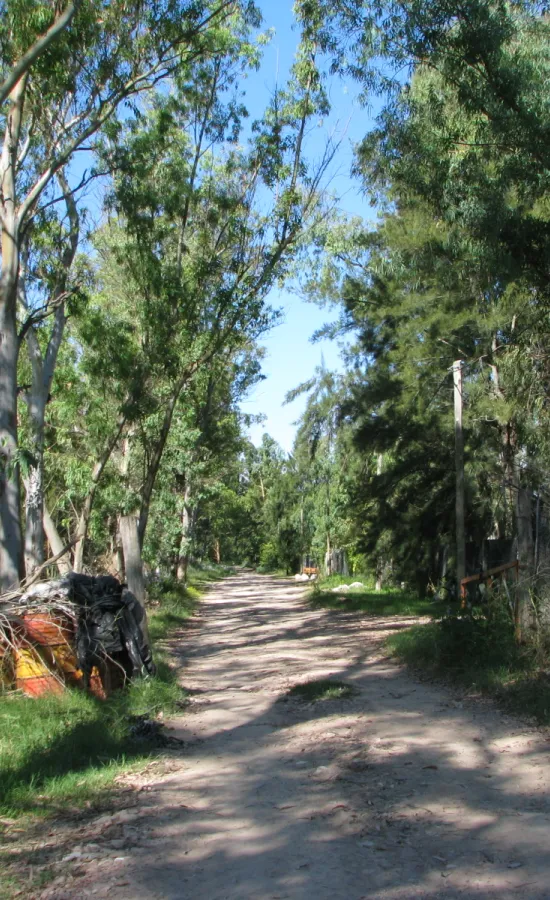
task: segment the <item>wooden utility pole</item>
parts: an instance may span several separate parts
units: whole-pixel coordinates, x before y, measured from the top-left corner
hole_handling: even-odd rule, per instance
[[[384,563],[383,559],[378,558],[376,566],[376,583],[375,588],[378,593],[382,590]],[[377,467],[376,472],[377,476],[382,475],[383,467],[383,453],[377,453]]]
[[[456,562],[457,594],[460,598],[461,582],[466,575],[465,528],[465,499],[464,476],[464,444],[462,420],[463,416],[463,393],[462,360],[458,360],[453,363],[455,436],[456,497],[455,501],[456,523]]]

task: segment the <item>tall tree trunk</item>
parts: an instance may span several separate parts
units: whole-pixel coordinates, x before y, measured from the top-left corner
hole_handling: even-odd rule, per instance
[[[44,531],[42,518],[44,503],[44,487],[43,483],[45,415],[58,356],[66,325],[65,298],[70,271],[77,251],[79,239],[79,218],[76,205],[63,171],[57,172],[57,179],[63,192],[70,226],[67,240],[62,252],[60,273],[49,301],[49,307],[53,312],[54,320],[46,350],[43,356],[26,300],[25,285],[21,286],[19,297],[29,317],[27,326],[23,326],[32,370],[31,392],[25,397],[29,412],[31,439],[31,463],[25,482],[26,493],[25,514],[25,561],[27,577],[42,563],[44,556]]]
[[[30,435],[30,460],[27,473],[24,478],[25,492],[25,530],[24,547],[26,575],[30,575],[44,562],[44,531],[43,520],[44,498],[44,463],[45,415],[55,363],[62,337],[65,323],[64,309],[62,305],[56,312],[56,317],[45,360],[43,359],[37,337],[32,327],[28,331],[26,336],[28,349],[32,370],[32,380],[30,392],[25,396],[29,413]]]
[[[22,550],[20,518],[20,497],[19,472],[16,464],[17,444],[17,368],[18,344],[11,298],[8,293],[9,285],[6,285],[0,305],[0,593],[16,586],[23,575]],[[4,276],[6,261],[4,256],[3,271]]]
[[[30,450],[31,460],[29,464],[28,471],[24,478],[25,494],[25,535],[24,542],[25,568],[27,576],[32,574],[44,561],[44,539],[43,516],[44,492],[44,469],[43,465],[44,445],[44,418],[45,410],[41,397],[34,397],[29,404],[30,432]]]
[[[51,516],[46,503],[44,503],[43,512],[43,518],[44,530],[52,552],[52,555],[56,556],[61,553],[64,547],[64,543],[59,534]],[[60,575],[66,575],[71,571],[70,556],[70,550],[65,555],[60,557],[57,561],[57,565]]]
[[[464,459],[463,408],[463,389],[462,360],[456,360],[453,364],[454,402],[455,459],[455,526],[456,548],[456,576],[457,582],[456,593],[457,599],[461,598],[462,586],[462,581],[466,576],[466,548],[465,525],[465,482]]]
[[[216,564],[221,564],[221,558],[220,541],[218,537],[214,538],[213,549],[214,560]]]
[[[120,532],[124,555],[126,576],[128,587],[142,606],[145,604],[145,586],[143,572],[143,567],[137,529],[137,518],[134,516],[123,516],[120,520]]]
[[[0,178],[2,213],[2,269],[0,281],[0,592],[16,587],[23,574],[23,567],[20,513],[20,488],[17,461],[17,380],[18,342],[16,320],[16,311],[19,270],[20,240],[18,214],[16,206],[15,175],[26,82],[25,76],[18,81],[10,95],[11,106],[6,119],[4,139],[0,164]]]
[[[185,583],[187,579],[193,523],[193,512],[190,505],[191,501],[191,487],[190,480],[186,478],[183,500],[183,504],[181,518],[181,530],[180,543],[176,573],[176,578],[178,582]]]
[[[101,455],[93,469],[90,487],[81,511],[76,532],[77,541],[74,553],[74,571],[78,573],[82,572],[83,567],[84,549],[96,491],[104,470],[119,440],[123,429],[126,423],[126,417],[123,413],[118,421],[116,430],[108,439]]]
[[[128,587],[136,599],[142,611],[141,628],[150,647],[150,639],[145,608],[145,586],[141,553],[138,531],[137,518],[133,516],[125,516],[120,518],[120,531],[123,549],[126,576]]]
[[[187,370],[175,386],[173,393],[166,408],[159,435],[149,460],[141,496],[141,503],[138,528],[141,548],[143,543],[147,526],[152,496],[156,479],[170,430],[176,405],[185,384],[189,377],[189,373]]]

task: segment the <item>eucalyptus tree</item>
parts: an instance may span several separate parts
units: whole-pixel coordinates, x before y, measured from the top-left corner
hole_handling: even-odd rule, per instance
[[[99,239],[98,291],[92,306],[98,319],[116,316],[133,334],[134,359],[124,382],[124,394],[115,420],[94,468],[89,491],[76,533],[75,567],[81,568],[83,547],[97,485],[113,451],[130,426],[139,422],[148,442],[146,467],[140,493],[139,528],[143,544],[153,490],[180,395],[197,373],[221,353],[242,350],[274,322],[275,314],[265,302],[272,285],[286,274],[291,261],[305,248],[305,231],[315,228],[325,215],[321,183],[333,150],[330,146],[316,167],[308,166],[304,153],[306,125],[327,105],[311,53],[302,48],[287,89],[277,91],[262,120],[253,124],[247,143],[237,143],[245,110],[235,92],[237,77],[256,60],[246,31],[227,41],[226,56],[182,67],[171,96],[157,95],[148,114],[128,121],[117,134],[108,136],[103,152],[117,170],[110,207],[117,215]],[[104,349],[96,342],[98,378],[104,365]]]
[[[122,102],[130,102],[178,69],[181,60],[214,53],[220,28],[240,9],[239,4],[222,0],[218,4],[172,1],[166,4],[113,2],[69,2],[62,12],[54,2],[31,4],[5,0],[0,33],[2,84],[0,91],[3,135],[0,161],[2,252],[2,270],[0,286],[0,445],[2,449],[2,483],[0,493],[0,588],[15,584],[22,573],[17,436],[17,362],[19,346],[17,331],[17,304],[22,246],[35,217],[45,205],[56,201],[56,176],[117,112]],[[257,21],[256,12],[249,9],[249,14]]]
[[[197,547],[197,529],[200,523],[202,552],[220,556],[220,535],[214,507],[234,489],[238,491],[239,460],[246,443],[243,433],[244,419],[238,405],[253,384],[261,377],[256,349],[252,345],[243,351],[220,353],[211,365],[200,370],[183,392],[178,403],[159,474],[151,508],[152,526],[146,541],[145,556],[161,565],[170,566],[177,580],[185,581],[191,555]]]
[[[44,560],[44,452],[46,407],[51,394],[54,373],[64,334],[69,308],[74,309],[81,297],[86,278],[86,266],[74,266],[79,240],[81,218],[75,199],[62,170],[56,176],[64,198],[65,216],[58,217],[52,208],[42,222],[35,219],[32,240],[27,240],[23,251],[19,290],[19,302],[23,318],[19,333],[19,343],[25,341],[30,367],[30,380],[28,385],[19,385],[19,392],[28,409],[28,429],[23,441],[24,454],[20,454],[22,474],[25,487],[25,537],[24,541],[25,571],[28,577]],[[61,548],[57,545],[56,554]]]
[[[549,25],[544,4],[525,0],[513,4],[490,0],[355,0],[298,0],[296,11],[306,36],[317,43],[331,59],[333,70],[350,75],[362,83],[366,96],[374,92],[386,96],[386,113],[391,114],[395,98],[400,96],[410,77],[421,66],[438,72],[445,83],[456,88],[461,105],[473,112],[483,112],[489,127],[501,133],[506,147],[516,146],[540,162],[548,150],[543,146],[545,132],[544,79],[548,64],[547,38]]]

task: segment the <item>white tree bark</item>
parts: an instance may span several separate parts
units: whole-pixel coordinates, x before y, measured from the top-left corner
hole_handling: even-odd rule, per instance
[[[28,472],[25,478],[26,499],[25,506],[25,566],[28,577],[44,560],[44,530],[42,521],[44,504],[44,440],[45,416],[56,364],[65,329],[66,319],[64,298],[67,292],[68,279],[78,246],[79,236],[79,218],[75,202],[63,172],[59,171],[57,178],[64,195],[70,227],[67,241],[60,260],[61,265],[59,277],[48,306],[53,312],[54,320],[46,351],[43,357],[32,319],[26,303],[24,284],[19,295],[30,321],[25,335],[32,371],[31,390],[25,396],[28,407],[30,424],[30,449],[31,459]]]
[[[2,220],[2,268],[0,280],[0,592],[16,587],[23,572],[22,548],[19,505],[20,497],[17,452],[17,363],[19,346],[16,327],[16,311],[19,268],[19,222],[16,204],[15,176],[25,94],[26,78],[22,77],[15,85],[10,94],[10,109],[6,118],[4,139],[0,161],[0,196]]]
[[[195,517],[191,508],[191,486],[189,478],[186,478],[181,519],[181,531],[180,544],[176,574],[176,578],[178,582],[185,583],[187,579],[187,574],[189,562],[190,549],[195,521]]]
[[[30,449],[31,459],[27,474],[24,480],[26,494],[25,503],[25,566],[27,577],[44,561],[44,532],[43,525],[44,489],[44,440],[45,414],[56,362],[63,335],[66,320],[63,303],[56,309],[54,325],[45,360],[43,359],[37,338],[32,327],[27,331],[26,338],[32,370],[32,382],[30,391],[26,397],[29,412],[30,432]]]
[[[54,557],[61,553],[65,545],[59,534],[51,516],[46,503],[44,503],[43,512],[43,520],[44,530]],[[68,574],[71,570],[70,555],[69,549],[66,553],[57,560],[57,565],[60,575]]]

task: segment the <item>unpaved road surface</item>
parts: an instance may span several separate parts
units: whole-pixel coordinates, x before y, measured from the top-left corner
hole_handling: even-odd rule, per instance
[[[182,683],[193,692],[190,711],[173,723],[175,735],[186,742],[182,751],[171,756],[169,769],[144,786],[138,805],[95,823],[96,843],[79,859],[78,888],[50,888],[40,896],[64,898],[107,897],[117,900],[342,900],[417,898],[550,898],[550,861],[549,744],[544,734],[505,716],[487,703],[463,699],[442,687],[420,682],[386,657],[381,640],[392,628],[405,627],[407,621],[311,610],[305,602],[302,585],[243,572],[211,589],[191,630],[184,631],[173,648],[182,665]],[[284,697],[295,683],[331,676],[356,687],[354,698],[305,704]],[[101,843],[113,830],[115,820],[119,838]]]

